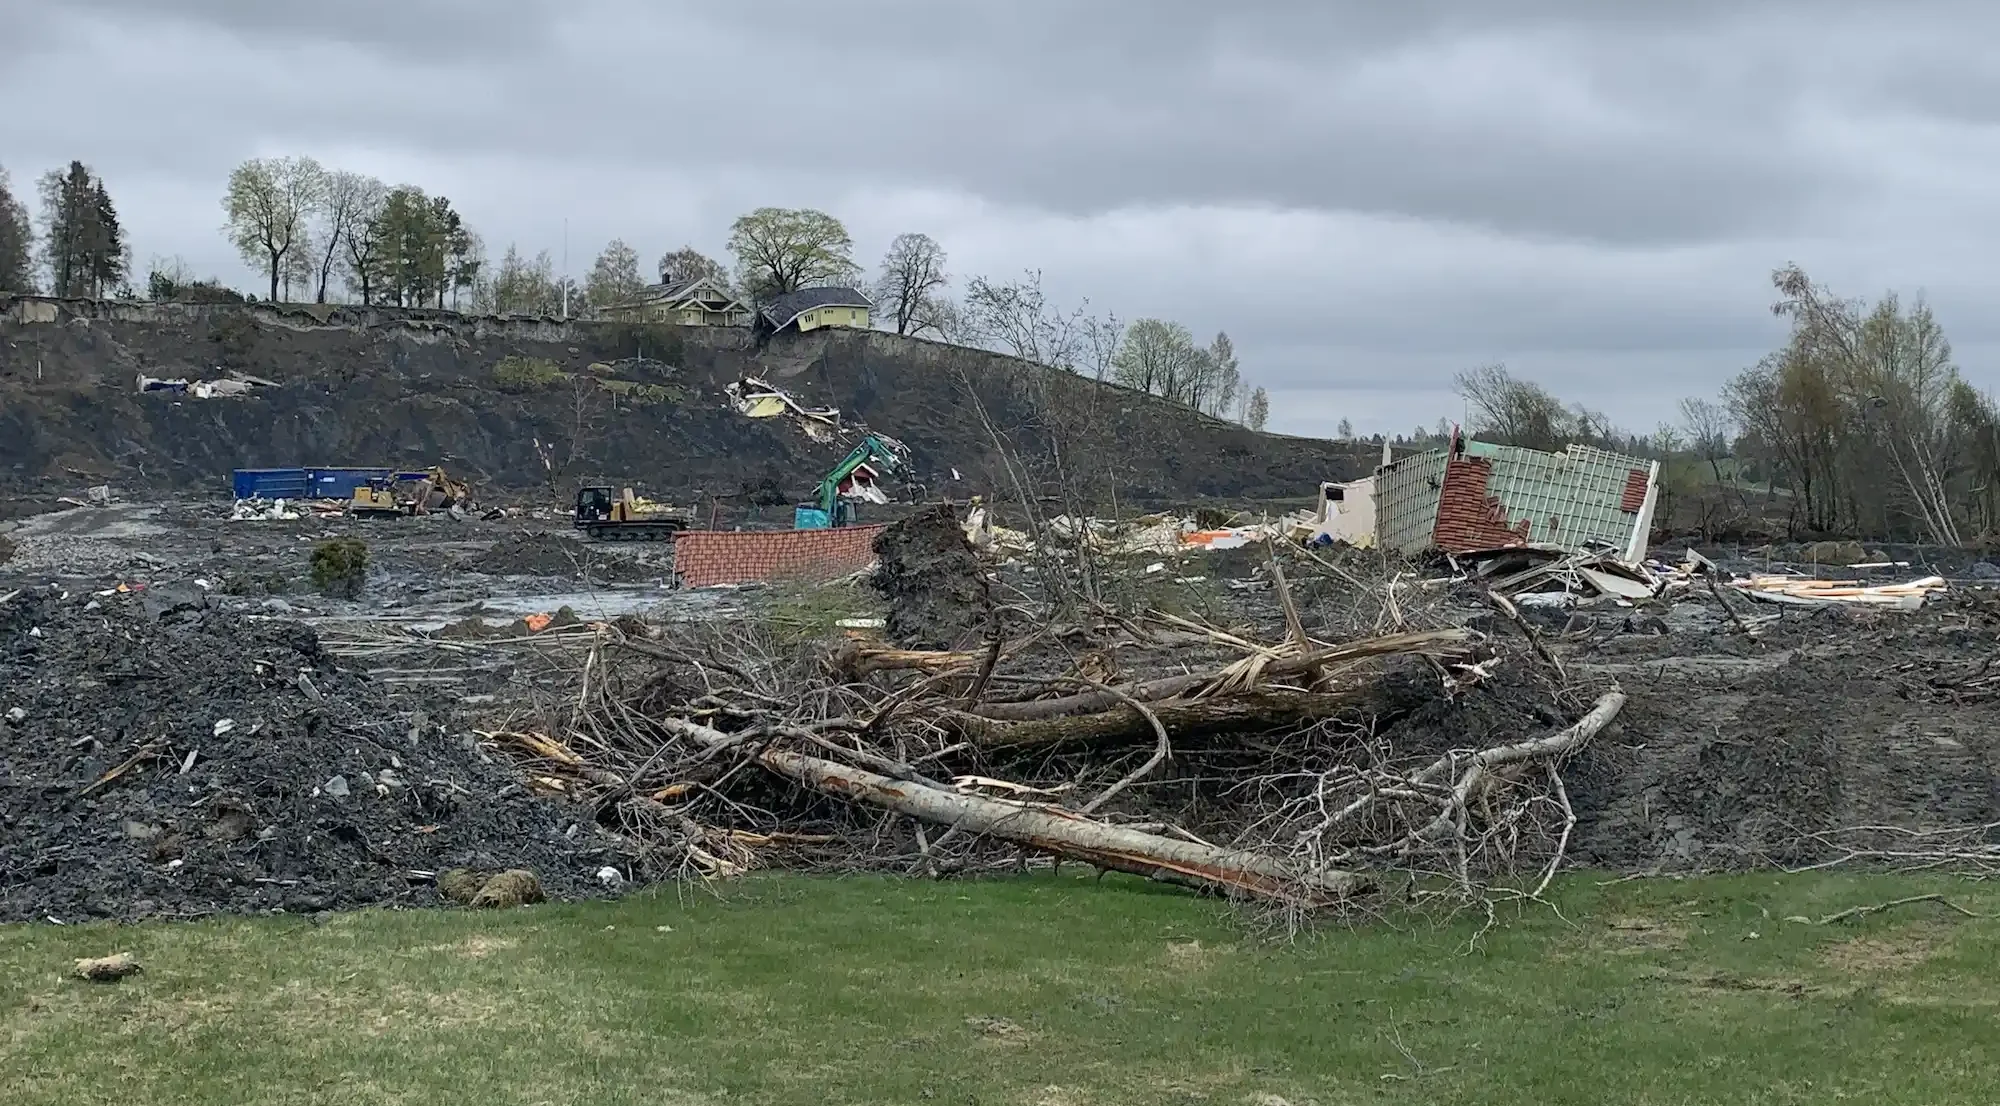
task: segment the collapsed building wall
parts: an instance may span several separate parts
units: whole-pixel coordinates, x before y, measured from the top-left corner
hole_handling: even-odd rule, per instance
[[[1534,544],[1574,548],[1589,543],[1608,543],[1629,560],[1643,560],[1657,500],[1658,463],[1577,444],[1557,453],[1458,439],[1449,449],[1430,451],[1393,462],[1378,472],[1374,489],[1379,543],[1383,549],[1411,556],[1435,549],[1453,553]]]

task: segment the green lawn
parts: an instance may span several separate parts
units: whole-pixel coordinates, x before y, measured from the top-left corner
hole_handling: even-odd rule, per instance
[[[1786,920],[1938,889],[1978,913],[2000,912],[2000,888],[1903,879],[1816,876],[1637,881],[1604,887],[1580,875],[1558,887],[1566,922],[1541,907],[1510,917],[1468,953],[1472,925],[1389,924],[1328,932],[1292,946],[1261,944],[1223,906],[1134,881],[1063,876],[962,883],[764,877],[729,886],[723,899],[667,893],[612,904],[543,906],[501,913],[395,912],[124,927],[0,927],[0,1100],[10,1104],[164,1103],[673,1104],[712,1103],[1481,1103],[1985,1103],[2000,1100],[2000,924],[1920,904],[1825,927]],[[146,971],[117,985],[66,979],[72,957],[133,951]]]

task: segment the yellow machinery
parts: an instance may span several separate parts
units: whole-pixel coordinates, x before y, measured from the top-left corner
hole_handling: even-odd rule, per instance
[[[422,514],[468,503],[469,487],[448,476],[441,467],[434,467],[424,472],[401,473],[371,479],[355,488],[348,512],[359,517],[381,517]]]
[[[398,503],[394,488],[394,478],[384,477],[369,480],[355,488],[348,512],[357,517],[386,517],[412,513],[406,507]]]
[[[575,503],[574,526],[591,539],[613,540],[667,541],[689,525],[691,517],[689,510],[655,503],[635,497],[631,487],[624,488],[615,497],[608,485],[580,488]]]

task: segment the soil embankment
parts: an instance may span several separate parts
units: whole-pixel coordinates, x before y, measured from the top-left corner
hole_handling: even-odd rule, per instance
[[[1000,466],[993,434],[1002,433],[1035,474],[1052,474],[1059,451],[1084,494],[1133,503],[1212,497],[1265,499],[1309,497],[1319,481],[1357,475],[1360,462],[1333,442],[1259,434],[1149,397],[994,354],[874,332],[847,331],[780,338],[759,349],[742,330],[470,317],[378,308],[96,303],[0,297],[0,490],[77,489],[101,481],[132,489],[223,492],[231,468],[312,465],[446,466],[484,491],[567,490],[598,478],[683,502],[701,492],[731,504],[788,504],[801,498],[852,442],[817,443],[786,418],[748,419],[731,408],[723,389],[745,376],[758,376],[812,404],[838,407],[847,426],[863,425],[903,440],[912,450],[913,479],[933,498],[1016,491]],[[239,397],[200,399],[186,393],[138,392],[138,377],[209,381],[233,372],[276,383]],[[542,379],[499,370],[504,358],[534,359],[567,375]]]

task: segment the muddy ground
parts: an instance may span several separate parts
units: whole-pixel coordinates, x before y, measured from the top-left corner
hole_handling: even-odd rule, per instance
[[[1750,643],[1725,631],[1622,636],[1569,649],[1583,679],[1615,679],[1631,698],[1617,728],[1578,765],[1579,841],[1584,859],[1613,868],[1794,866],[1832,859],[1847,845],[1907,849],[1892,833],[1842,834],[1870,825],[1915,830],[2000,824],[2000,696],[1973,681],[2000,657],[2000,591],[1968,585],[1919,613],[1804,611]]]
[[[438,876],[452,869],[534,871],[552,894],[573,897],[605,891],[599,869],[629,865],[624,843],[584,819],[531,796],[509,767],[478,748],[450,702],[399,692],[334,661],[311,628],[285,620],[254,620],[211,608],[199,585],[166,582],[146,590],[105,596],[36,587],[0,607],[0,921],[199,916],[216,912],[315,911],[371,904],[423,904],[439,902]]]
[[[19,707],[23,721],[0,726],[6,813],[0,832],[0,914],[9,917],[171,914],[432,901],[423,873],[444,865],[533,865],[558,893],[588,894],[609,846],[566,809],[508,790],[510,769],[484,761],[466,740],[529,682],[506,666],[414,671],[395,659],[332,659],[321,644],[394,631],[503,632],[527,614],[728,622],[756,615],[768,598],[757,589],[677,590],[665,549],[577,542],[561,518],[229,521],[223,505],[196,501],[81,508],[0,526],[15,552],[0,568],[0,626],[0,713]],[[2000,696],[1978,682],[2000,666],[2000,597],[1992,561],[1966,554],[1951,560],[1952,592],[1918,613],[1787,609],[1735,601],[1739,617],[1779,616],[1750,635],[1701,587],[1649,604],[1533,614],[1572,682],[1561,708],[1544,671],[1518,666],[1451,700],[1417,687],[1388,730],[1408,750],[1482,744],[1550,731],[1613,681],[1631,697],[1623,715],[1568,770],[1579,861],[1627,872],[1808,864],[1838,856],[1837,830],[1884,825],[1909,830],[2000,823]],[[885,543],[895,636],[938,645],[971,645],[983,634],[981,589],[966,587],[955,549]],[[1233,550],[1181,555],[1159,573],[1127,565],[1147,599],[1218,620],[1261,619],[1267,640],[1273,600],[1263,555]],[[358,600],[324,599],[304,582],[312,543],[348,533],[370,542],[370,581]],[[1338,581],[1295,580],[1308,626],[1333,622],[1355,597]],[[131,780],[85,797],[80,790],[155,742]],[[1498,635],[1518,632],[1461,595],[1454,614]],[[1711,550],[1728,568],[1766,568],[1768,554],[1731,564],[1735,551]],[[833,597],[861,608],[881,601],[857,591]],[[1013,565],[1001,579],[1024,584],[1028,566]],[[325,794],[333,776],[347,780],[346,797]]]

